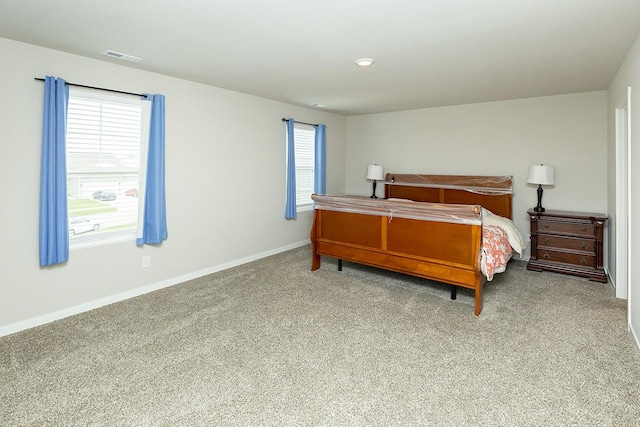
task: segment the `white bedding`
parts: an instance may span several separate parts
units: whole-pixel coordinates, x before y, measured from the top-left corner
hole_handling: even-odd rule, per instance
[[[515,251],[522,256],[525,246],[524,238],[511,220],[494,214],[490,211],[484,208],[482,208],[483,216],[482,221],[483,225],[491,226],[491,225],[500,227],[507,235],[510,244],[514,251]]]
[[[483,238],[481,250],[481,270],[489,282],[493,279],[494,274],[503,272],[514,251],[522,254],[524,247],[524,240],[521,234],[510,219],[498,216],[483,208]]]

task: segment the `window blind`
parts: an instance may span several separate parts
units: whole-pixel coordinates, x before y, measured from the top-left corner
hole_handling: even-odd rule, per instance
[[[67,181],[70,224],[79,217],[88,218],[92,224],[99,224],[90,231],[73,232],[70,225],[70,245],[129,233],[134,236],[137,222],[138,202],[137,194],[140,163],[141,118],[142,114],[140,100],[98,93],[92,93],[70,89],[67,123]]]

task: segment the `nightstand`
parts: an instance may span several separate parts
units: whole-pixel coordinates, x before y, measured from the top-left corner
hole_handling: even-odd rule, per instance
[[[593,281],[607,283],[607,277],[603,268],[603,228],[608,216],[600,214],[549,210],[541,213],[531,209],[527,212],[530,218],[531,242],[531,256],[527,266],[527,270],[540,271],[549,271],[586,277]]]

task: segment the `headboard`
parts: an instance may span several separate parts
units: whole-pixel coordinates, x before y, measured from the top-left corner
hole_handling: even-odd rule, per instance
[[[407,199],[424,202],[459,204],[480,205],[497,215],[512,219],[512,176],[481,176],[447,175],[399,174],[387,173],[385,179],[385,198],[392,198]]]

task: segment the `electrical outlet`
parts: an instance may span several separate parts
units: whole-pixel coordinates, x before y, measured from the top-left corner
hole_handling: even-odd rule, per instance
[[[142,268],[146,268],[150,267],[151,262],[150,257],[151,256],[147,255],[142,257]]]

